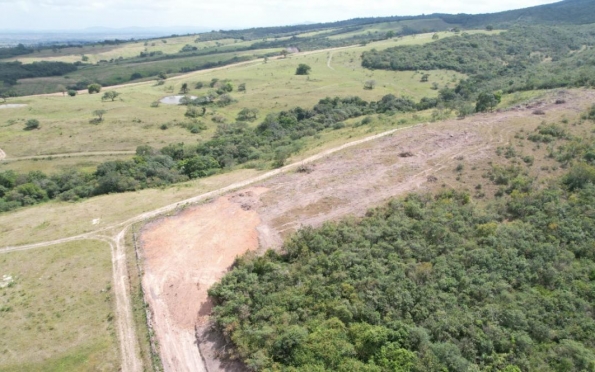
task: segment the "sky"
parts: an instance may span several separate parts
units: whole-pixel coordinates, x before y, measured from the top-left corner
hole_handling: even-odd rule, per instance
[[[521,8],[555,2],[551,0],[448,0],[418,0],[414,1],[376,0],[307,0],[291,1],[269,0],[16,0],[0,0],[0,29],[37,30],[71,30],[98,27],[120,28],[127,27],[165,27],[188,26],[203,29],[236,29],[253,27],[285,25],[342,20],[359,17],[418,15],[432,13],[484,13]]]

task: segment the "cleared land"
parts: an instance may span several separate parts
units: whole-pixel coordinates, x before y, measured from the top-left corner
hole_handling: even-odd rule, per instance
[[[565,116],[572,120],[595,98],[595,91],[580,90],[562,94],[568,104],[555,106],[552,95],[545,101],[499,113],[478,115],[462,120],[453,120],[407,129],[351,149],[339,152],[312,163],[303,164],[300,172],[289,172],[220,198],[211,203],[187,209],[178,215],[154,222],[146,227],[142,236],[146,258],[145,291],[157,301],[158,294],[162,294],[153,322],[160,343],[169,345],[160,351],[164,361],[200,360],[202,356],[209,371],[232,371],[237,369],[212,358],[220,352],[217,340],[209,331],[209,324],[204,324],[210,305],[204,287],[223,274],[222,269],[234,262],[230,256],[257,249],[253,238],[257,233],[260,249],[278,248],[286,236],[303,225],[319,226],[326,221],[338,219],[350,215],[362,215],[367,209],[392,197],[413,191],[426,191],[449,187],[473,191],[482,175],[491,169],[491,162],[506,161],[495,156],[496,148],[515,143],[514,135],[521,130],[531,133],[545,117],[533,115],[535,107],[545,111],[547,121],[558,121]],[[544,179],[555,169],[555,161],[546,158],[546,148],[524,148],[520,151],[540,159],[528,169],[531,173]],[[171,338],[180,327],[190,332],[197,326],[198,348],[187,338]],[[498,187],[484,179],[481,189],[483,194],[493,195]],[[180,364],[169,364],[169,370],[179,370]],[[572,129],[578,133],[592,129],[588,127]],[[475,192],[477,203],[485,196]],[[179,299],[189,295],[190,301]],[[229,239],[228,244],[222,244],[223,239]]]
[[[85,241],[57,245],[34,252],[15,252],[0,255],[0,279],[10,277],[8,281],[0,283],[0,371],[79,371],[83,370],[106,371],[118,370],[120,363],[115,328],[110,250],[107,244],[95,241]]]

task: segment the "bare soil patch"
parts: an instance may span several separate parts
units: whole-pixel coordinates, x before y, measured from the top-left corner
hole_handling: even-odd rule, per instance
[[[153,326],[159,341],[161,356],[165,371],[206,371],[199,351],[195,341],[195,327],[206,324],[212,305],[207,294],[208,288],[223,276],[234,262],[235,257],[258,248],[258,236],[256,228],[261,222],[255,210],[258,196],[267,190],[263,188],[252,188],[242,192],[219,198],[213,202],[187,209],[175,216],[161,219],[147,225],[141,234],[141,240],[145,270],[143,280],[147,301],[151,305]]]
[[[561,116],[563,112],[578,113],[595,99],[595,91],[577,90],[563,94],[567,105],[555,105],[556,97],[502,112],[476,115],[462,120],[452,120],[419,126],[338,152],[264,181],[253,187],[222,197],[211,203],[189,209],[146,226],[141,238],[144,250],[146,270],[143,285],[153,312],[153,320],[166,370],[242,371],[239,365],[222,363],[214,358],[226,348],[216,334],[209,333],[208,318],[211,307],[206,290],[227,271],[237,255],[254,249],[279,248],[285,237],[303,226],[319,226],[325,222],[351,216],[361,216],[369,209],[393,197],[416,191],[429,191],[447,187],[472,190],[495,156],[496,148],[513,142],[515,133],[522,128],[527,132],[535,129],[542,120]],[[533,115],[535,109],[544,110],[546,117]],[[483,191],[492,191],[487,181]],[[465,172],[455,170],[463,163]]]

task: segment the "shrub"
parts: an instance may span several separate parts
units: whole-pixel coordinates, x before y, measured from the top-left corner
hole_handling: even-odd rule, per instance
[[[38,129],[40,126],[40,122],[36,119],[28,119],[25,125],[25,130],[29,130]]]
[[[102,87],[100,84],[94,83],[95,84],[91,84],[87,87],[89,94],[99,93],[100,92]]]
[[[311,67],[306,64],[299,64],[296,70],[296,75],[307,75],[310,73],[311,69]]]
[[[69,90],[67,91],[69,92],[67,92],[70,97],[75,97],[77,95],[77,91],[75,90],[71,90],[73,89]]]

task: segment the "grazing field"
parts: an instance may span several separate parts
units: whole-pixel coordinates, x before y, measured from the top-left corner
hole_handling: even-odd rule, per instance
[[[116,152],[114,155],[84,156],[78,155],[62,157],[45,156],[40,158],[11,160],[0,162],[0,172],[7,170],[12,170],[25,173],[32,171],[41,171],[47,174],[63,172],[73,169],[78,169],[85,172],[94,172],[99,164],[107,161],[122,160],[129,159],[131,155],[129,154],[124,155]]]
[[[120,364],[114,321],[111,256],[109,245],[96,241],[79,241],[26,252],[0,254],[0,371],[117,371]]]
[[[420,82],[421,73],[407,72],[371,71],[361,68],[359,54],[372,48],[380,49],[395,45],[431,42],[431,35],[419,35],[415,38],[409,37],[398,40],[388,40],[367,45],[327,51],[311,52],[290,56],[284,59],[272,59],[265,63],[258,61],[213,70],[201,71],[169,79],[162,86],[152,82],[141,83],[115,88],[104,88],[104,91],[114,89],[121,94],[115,102],[101,100],[101,93],[94,95],[80,94],[75,97],[56,95],[11,99],[16,103],[24,103],[26,107],[2,110],[0,141],[8,159],[15,157],[94,151],[134,151],[137,146],[145,144],[159,148],[174,142],[193,142],[211,137],[217,124],[212,121],[213,117],[221,117],[232,123],[241,109],[246,107],[259,109],[258,122],[270,112],[285,110],[298,106],[310,108],[323,98],[330,96],[359,96],[366,100],[378,100],[385,94],[405,95],[417,100],[423,97],[434,97],[438,94],[431,84],[436,83],[440,87],[452,85],[465,75],[444,71],[430,71],[429,82]],[[178,94],[183,83],[187,83],[190,88],[189,94],[200,96],[209,92],[208,84],[213,78],[230,79],[236,89],[230,94],[237,102],[223,108],[209,107],[206,116],[202,119],[209,129],[195,135],[177,124],[185,121],[186,107],[162,105],[153,108],[150,104],[167,95]],[[310,76],[295,76],[295,69],[300,62],[312,66]],[[24,124],[27,119],[38,119],[42,125],[39,130],[23,131]],[[94,110],[107,110],[104,121],[99,124],[90,124]],[[376,80],[376,88],[372,90],[363,90],[364,83],[369,80]],[[238,84],[246,83],[246,93],[237,92]],[[206,83],[203,89],[193,89],[198,81]],[[168,129],[161,129],[164,123]]]
[[[137,57],[142,53],[161,52],[165,55],[177,54],[186,45],[196,46],[198,50],[215,50],[222,51],[231,50],[240,47],[245,47],[250,45],[250,43],[235,39],[223,39],[215,41],[198,41],[196,34],[191,36],[175,37],[169,37],[133,42],[128,42],[116,45],[106,45],[96,44],[57,49],[45,49],[36,53],[17,57],[5,60],[17,60],[23,63],[30,63],[38,61],[53,61],[72,62],[83,61],[82,56],[89,58],[84,62],[94,64],[102,60],[107,61],[114,59],[124,58],[125,59]]]

